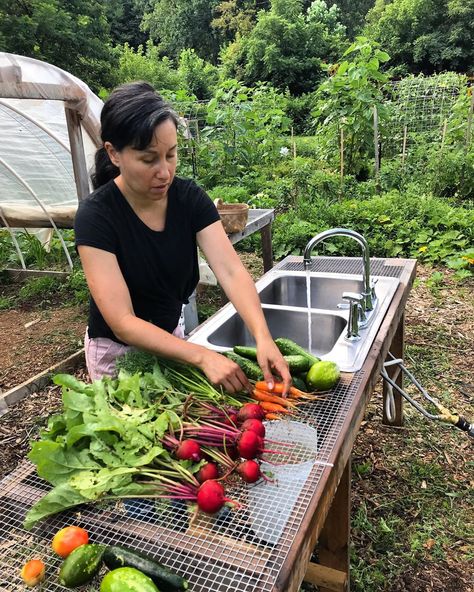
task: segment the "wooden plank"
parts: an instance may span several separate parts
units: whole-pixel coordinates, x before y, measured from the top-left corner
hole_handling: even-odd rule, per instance
[[[84,349],[82,349],[43,371],[17,386],[5,392],[0,394],[0,404],[3,402],[8,407],[27,397],[31,393],[36,392],[40,390],[50,383],[52,375],[61,372],[69,372],[74,370],[81,364],[85,363],[85,358]]]
[[[322,565],[309,562],[304,579],[304,581],[320,588],[318,590],[327,590],[333,592],[345,592],[348,588],[347,575],[345,572],[336,570]]]
[[[365,414],[365,410],[374,388],[380,377],[380,371],[396,328],[402,317],[411,286],[415,276],[416,260],[404,260],[405,267],[400,277],[400,283],[376,337],[370,352],[361,370],[363,377],[351,409],[348,413],[335,444],[333,452],[328,460],[334,464],[333,468],[328,467],[322,475],[319,486],[309,505],[304,519],[292,546],[283,564],[273,590],[275,592],[297,592],[304,578],[314,547],[322,529],[338,484],[348,461],[361,423]]]
[[[10,280],[15,282],[20,281],[32,277],[55,277],[61,281],[65,281],[71,273],[69,272],[56,271],[48,270],[16,269],[8,268],[3,270],[3,271]]]

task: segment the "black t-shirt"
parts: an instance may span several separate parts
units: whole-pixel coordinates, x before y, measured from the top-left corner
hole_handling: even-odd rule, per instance
[[[219,215],[211,199],[194,181],[175,177],[169,189],[165,227],[162,231],[153,231],[137,216],[113,180],[99,188],[80,204],[74,222],[76,247],[84,244],[116,254],[119,266],[129,290],[135,315],[170,332],[176,328],[183,303],[187,302],[199,279],[196,233],[220,219]],[[119,341],[103,318],[92,297],[90,301],[88,334],[90,338],[105,337]]]

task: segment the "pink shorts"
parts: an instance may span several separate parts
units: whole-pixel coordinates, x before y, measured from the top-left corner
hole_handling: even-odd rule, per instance
[[[86,331],[84,341],[86,365],[91,381],[98,380],[104,376],[114,377],[117,373],[116,366],[116,359],[119,357],[136,348],[118,343],[108,338],[89,338],[87,329]],[[184,330],[180,323],[172,333],[177,337],[184,338]]]

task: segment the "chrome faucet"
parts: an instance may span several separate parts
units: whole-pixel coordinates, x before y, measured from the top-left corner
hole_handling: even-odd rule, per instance
[[[368,245],[366,239],[360,234],[353,230],[341,228],[335,228],[321,232],[310,240],[305,247],[303,258],[303,262],[305,270],[309,269],[311,265],[311,252],[315,246],[327,239],[334,236],[342,236],[354,239],[360,245],[362,250],[363,268],[363,291],[361,294],[363,298],[362,304],[364,312],[373,310],[376,300],[375,290],[371,283],[370,276],[370,261]]]

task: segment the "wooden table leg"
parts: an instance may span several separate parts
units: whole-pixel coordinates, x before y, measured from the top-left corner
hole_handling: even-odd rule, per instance
[[[349,590],[349,548],[350,526],[350,501],[351,479],[351,459],[349,458],[341,478],[319,539],[317,548],[320,564],[347,574],[347,579],[346,590]],[[334,588],[319,587],[320,592],[328,592]]]
[[[273,266],[272,236],[271,229],[271,223],[267,224],[267,225],[260,229],[262,246],[263,268],[265,272],[269,271]]]
[[[394,410],[393,408],[394,416],[390,422],[386,412],[386,408],[389,386],[384,380],[383,383],[383,424],[395,426],[402,426],[404,421],[403,414],[403,397],[393,388]],[[395,358],[399,358],[403,359],[404,353],[405,329],[405,317],[403,314],[395,333],[389,350]],[[387,367],[387,372],[391,379],[401,388],[403,388],[403,374],[397,366]]]

